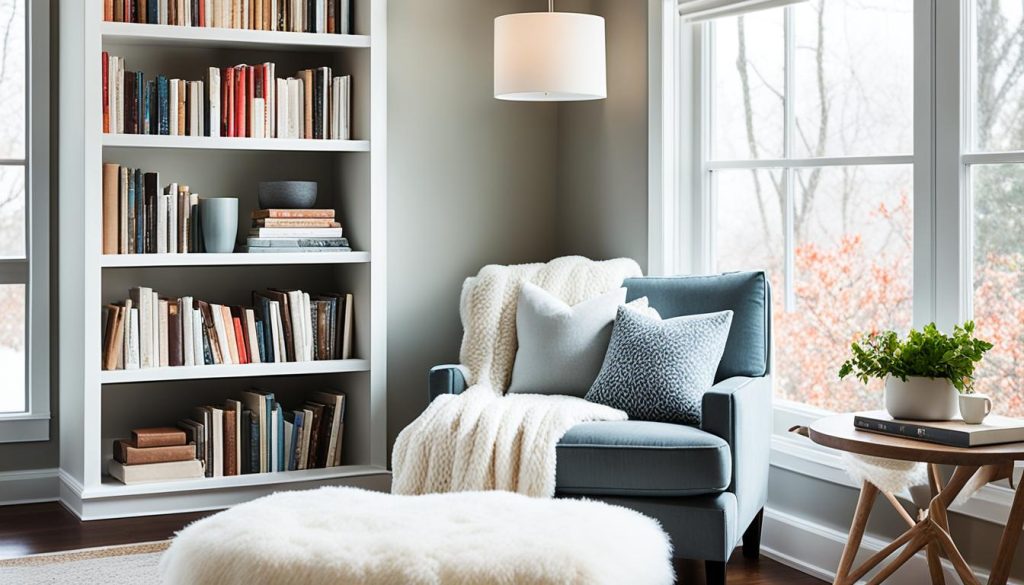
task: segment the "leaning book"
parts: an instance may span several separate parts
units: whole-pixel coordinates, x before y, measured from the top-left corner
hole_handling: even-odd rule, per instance
[[[987,416],[982,424],[972,425],[958,419],[946,421],[913,421],[894,418],[884,411],[873,411],[855,414],[854,425],[861,430],[951,446],[965,448],[1007,443],[1024,442],[1024,419],[1020,419],[991,415]]]

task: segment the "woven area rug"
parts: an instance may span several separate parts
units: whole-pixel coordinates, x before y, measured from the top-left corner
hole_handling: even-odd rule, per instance
[[[43,554],[0,560],[0,584],[37,585],[97,585],[146,585],[159,583],[158,564],[161,556],[171,541],[155,542],[94,548]]]

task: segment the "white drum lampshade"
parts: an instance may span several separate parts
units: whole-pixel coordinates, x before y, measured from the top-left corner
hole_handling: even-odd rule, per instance
[[[520,101],[573,101],[603,99],[607,97],[606,77],[605,28],[603,18],[596,15],[548,11],[544,12],[510,14],[496,18],[494,26],[494,94],[497,99]]]

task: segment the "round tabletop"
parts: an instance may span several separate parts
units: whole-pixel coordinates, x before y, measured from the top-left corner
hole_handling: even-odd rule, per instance
[[[966,448],[948,446],[860,430],[854,426],[854,415],[848,413],[828,416],[817,420],[809,426],[809,436],[816,443],[842,451],[863,455],[910,461],[954,465],[977,466],[1004,462],[1010,460],[1024,460],[1024,442]]]

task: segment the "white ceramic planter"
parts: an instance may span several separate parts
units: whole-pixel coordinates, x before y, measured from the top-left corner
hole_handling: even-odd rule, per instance
[[[897,377],[889,376],[885,383],[885,403],[887,412],[894,418],[916,420],[948,420],[958,417],[958,392],[948,379],[921,377],[908,377],[905,382]]]

